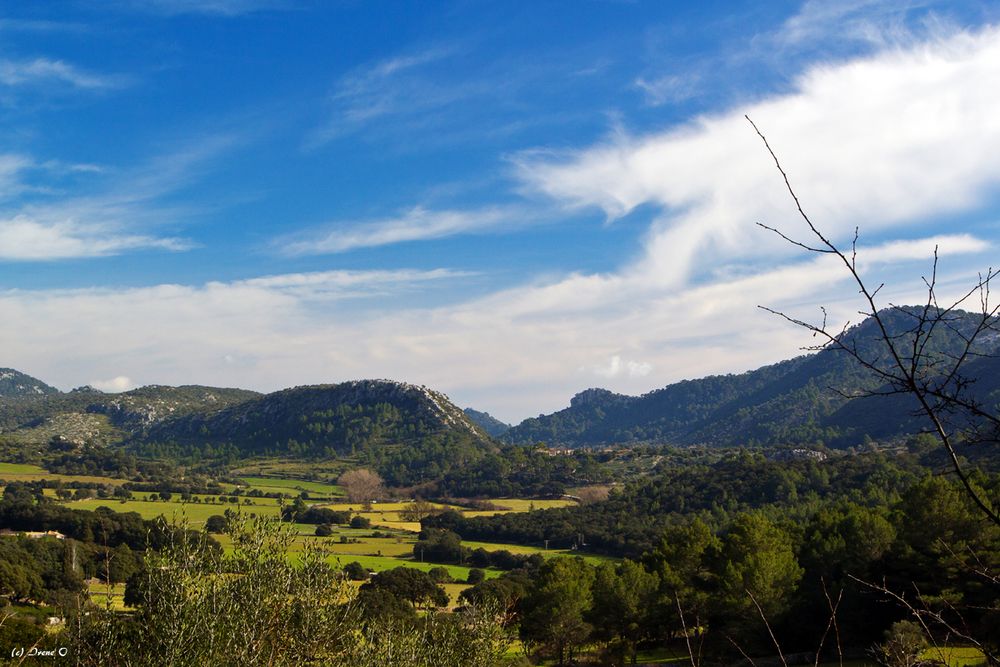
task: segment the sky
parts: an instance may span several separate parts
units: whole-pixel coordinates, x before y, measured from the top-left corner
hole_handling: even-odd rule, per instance
[[[65,390],[87,384],[112,392],[149,384],[236,386],[262,391],[363,378],[386,378],[429,386],[510,423],[559,409],[589,386],[637,395],[685,379],[749,370],[803,353],[816,340],[758,305],[819,322],[824,306],[833,327],[860,320],[858,295],[842,266],[784,241],[755,223],[807,240],[807,231],[748,115],[767,137],[810,218],[834,241],[848,248],[858,229],[858,266],[884,305],[922,302],[936,247],[941,298],[961,293],[996,261],[1000,220],[1000,6],[992,2],[844,0],[840,2],[488,1],[416,2],[277,0],[80,0],[75,2],[7,3],[0,9],[0,366],[16,368]]]

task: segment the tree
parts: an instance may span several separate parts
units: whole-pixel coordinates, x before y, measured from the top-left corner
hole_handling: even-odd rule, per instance
[[[991,268],[979,274],[972,287],[951,302],[939,303],[937,288],[938,253],[935,247],[931,275],[924,278],[926,298],[921,307],[907,308],[889,303],[887,308],[881,308],[876,298],[885,284],[870,288],[857,264],[857,227],[849,251],[838,246],[812,222],[803,207],[776,155],[756,125],[747,117],[773,160],[812,239],[805,243],[761,222],[757,224],[792,244],[809,252],[832,256],[845,268],[861,295],[863,304],[860,314],[874,323],[880,345],[873,350],[858,346],[856,340],[845,336],[848,324],[837,330],[828,327],[825,308],[821,324],[810,323],[766,307],[762,308],[808,330],[820,339],[820,344],[809,349],[833,349],[850,356],[878,382],[878,388],[857,395],[890,397],[909,396],[915,403],[915,413],[923,417],[947,454],[951,466],[970,498],[989,520],[1000,527],[1000,515],[981,491],[977,489],[958,452],[959,446],[994,444],[1000,439],[1000,417],[995,402],[987,402],[973,391],[979,377],[972,371],[981,370],[995,376],[995,367],[980,363],[986,358],[996,359],[996,336],[1000,331],[1000,303],[991,303],[990,287],[1000,270]],[[939,342],[943,336],[956,336],[959,342],[957,349],[940,349]],[[960,310],[970,303],[975,303],[976,313],[967,313]],[[894,316],[905,323],[902,327],[894,326],[890,319]]]
[[[226,531],[228,524],[226,517],[219,515],[212,515],[205,521],[205,528],[207,532],[214,533],[222,533]]]
[[[383,481],[381,477],[373,471],[364,468],[347,471],[338,478],[338,483],[344,490],[349,502],[357,502],[367,505],[383,496],[385,492]]]
[[[686,523],[668,526],[659,545],[642,557],[646,568],[657,575],[660,582],[657,601],[653,610],[667,634],[683,633],[687,626],[700,627],[707,614],[716,578],[711,566],[721,548],[721,542],[704,522],[696,518]]]
[[[786,610],[803,572],[797,562],[790,536],[758,511],[738,514],[722,542],[720,574],[717,617],[726,619],[733,628],[744,628],[754,635],[759,635],[761,615],[771,623]]]
[[[362,586],[360,590],[385,590],[398,598],[409,602],[415,607],[427,605],[442,607],[448,604],[449,598],[443,589],[432,580],[428,573],[411,568],[403,567],[397,567],[380,573]]]
[[[848,250],[838,245],[814,224],[806,213],[779,160],[758,127],[747,117],[770,155],[807,230],[809,241],[801,241],[761,222],[756,224],[803,250],[832,257],[846,270],[862,299],[860,314],[874,330],[877,346],[860,346],[856,337],[846,335],[849,326],[829,329],[825,307],[821,323],[811,323],[766,307],[762,308],[810,331],[821,343],[809,349],[832,350],[849,356],[872,378],[876,388],[857,392],[847,398],[866,396],[898,401],[908,400],[914,415],[919,417],[937,440],[966,497],[994,529],[1000,528],[1000,514],[986,491],[978,484],[982,471],[969,469],[959,450],[985,445],[994,449],[1000,439],[1000,412],[996,402],[1000,323],[1000,304],[991,301],[991,286],[1000,271],[991,267],[979,273],[969,289],[949,301],[940,302],[937,287],[938,253],[935,247],[931,269],[923,281],[926,295],[921,305],[912,308],[889,303],[884,308],[877,299],[885,284],[870,287],[857,263],[858,227]],[[902,526],[902,543],[931,538],[937,541],[914,550],[944,549],[965,569],[966,579],[984,579],[986,586],[999,587],[1000,581],[980,559],[997,551],[968,544],[962,534],[968,525],[960,504],[953,501],[945,485],[926,483],[915,491],[919,497],[905,509],[913,513],[912,520]],[[994,640],[978,642],[965,628],[966,620],[953,600],[945,599],[945,611],[918,592],[916,602],[888,585],[856,580],[902,606],[918,623],[895,627],[883,647],[883,660],[908,665],[914,659],[909,648],[897,652],[898,642],[912,646],[914,634],[932,639],[932,628],[980,647],[991,664],[1000,660],[1000,648]],[[948,573],[934,553],[922,572],[933,577]],[[982,605],[969,605],[966,611],[981,614]],[[982,633],[983,637],[997,637],[995,627]],[[912,580],[905,586],[920,589],[918,582]],[[940,511],[928,510],[928,503],[937,505]],[[950,539],[959,541],[954,547],[945,541]],[[964,311],[972,304],[973,312]]]
[[[353,561],[344,567],[344,574],[352,581],[366,581],[369,577],[369,571],[357,561]]]
[[[66,624],[77,663],[86,667],[102,665],[140,665],[152,667],[210,665],[236,665],[284,667],[306,663],[316,665],[387,667],[404,664],[419,667],[487,667],[497,664],[509,646],[505,615],[486,609],[473,610],[459,619],[441,619],[437,613],[418,617],[410,604],[383,588],[365,588],[355,597],[354,588],[327,560],[327,554],[308,545],[293,564],[286,554],[295,537],[293,527],[270,518],[249,518],[236,514],[230,521],[231,552],[223,555],[211,550],[206,540],[177,539],[158,550],[147,550],[144,568],[129,579],[125,601],[137,609],[129,614],[87,606]],[[385,585],[393,579],[430,581],[425,573],[410,570],[417,575],[378,575]],[[439,588],[434,601],[448,597]],[[173,536],[187,535],[175,530]]]
[[[429,576],[434,583],[439,584],[451,583],[453,579],[447,568],[439,566],[430,569],[428,572]]]
[[[652,611],[655,605],[659,579],[656,575],[645,570],[641,565],[626,559],[621,564],[604,563],[597,568],[593,589],[593,607],[590,618],[597,637],[608,641],[617,640],[622,653],[627,654],[631,663],[636,664],[637,644],[652,634],[655,628]]]
[[[594,569],[580,557],[557,557],[546,561],[541,567],[533,589],[525,601],[521,627],[522,640],[538,646],[555,657],[559,665],[567,665],[567,660],[572,661],[575,649],[589,639],[592,628],[585,618],[592,605],[593,599],[591,590],[595,576]]]
[[[399,513],[401,520],[409,522],[420,522],[422,519],[440,512],[432,503],[418,498],[413,502],[404,507]]]

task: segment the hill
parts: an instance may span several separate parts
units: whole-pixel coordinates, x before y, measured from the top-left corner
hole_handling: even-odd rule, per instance
[[[474,462],[496,448],[489,436],[444,395],[422,386],[381,380],[362,380],[338,384],[296,387],[261,396],[209,413],[197,413],[153,423],[135,438],[139,451],[160,455],[245,457],[259,455],[287,455],[310,458],[354,457],[379,469],[390,483],[404,485],[435,478],[452,469]]]
[[[41,381],[11,368],[0,368],[0,397],[33,397],[57,394],[59,390],[46,384]]]
[[[0,397],[0,433],[10,433],[36,442],[44,434],[44,442],[53,437],[77,443],[94,437],[103,444],[122,441],[159,421],[193,413],[212,411],[259,396],[257,392],[245,390],[195,386],[172,387],[152,385],[117,394],[106,394],[91,388],[81,388],[65,393],[54,390],[44,393],[31,393]],[[101,424],[111,428],[100,428]],[[84,438],[81,433],[90,434]]]
[[[683,381],[640,396],[621,395],[602,389],[589,389],[574,396],[568,408],[549,415],[528,419],[504,433],[503,440],[513,443],[543,442],[565,446],[589,446],[641,442],[659,442],[685,445],[704,444],[721,446],[795,444],[821,442],[838,448],[859,444],[866,438],[892,438],[916,432],[926,426],[911,413],[916,406],[909,396],[869,397],[848,400],[847,396],[880,389],[872,374],[839,349],[828,349],[737,375],[723,375]],[[964,367],[968,376],[979,379],[973,388],[980,401],[994,400],[1000,390],[1000,359],[987,356],[975,358]],[[958,351],[973,322],[973,315],[961,313],[950,327],[941,327],[927,350],[933,355],[945,356]],[[873,359],[881,346],[874,323],[870,319],[844,332],[845,341]],[[912,320],[906,309],[882,312],[892,335],[904,335]],[[996,352],[997,337],[986,338],[980,353]]]
[[[488,413],[465,407],[464,412],[471,421],[481,427],[485,432],[494,437],[498,437],[510,429],[512,426],[497,419]]]

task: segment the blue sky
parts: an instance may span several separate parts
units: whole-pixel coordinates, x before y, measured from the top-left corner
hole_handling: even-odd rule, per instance
[[[0,362],[66,388],[88,383],[113,391],[151,383],[200,383],[270,390],[300,384],[383,376],[433,386],[458,401],[512,421],[565,406],[573,393],[593,385],[636,394],[685,378],[740,371],[792,356],[810,340],[755,308],[761,303],[811,317],[823,303],[840,322],[856,317],[851,290],[835,267],[764,234],[754,222],[800,231],[780,181],[743,114],[750,113],[772,141],[811,213],[836,239],[847,240],[860,225],[865,275],[887,282],[886,301],[914,301],[935,244],[942,253],[942,289],[957,291],[995,260],[1000,177],[1000,73],[1000,9],[987,2],[392,2],[126,0],[6,5],[0,18]]]

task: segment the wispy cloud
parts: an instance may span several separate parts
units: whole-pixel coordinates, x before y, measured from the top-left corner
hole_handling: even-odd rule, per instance
[[[606,379],[610,379],[619,377],[623,375],[634,378],[647,376],[652,371],[652,367],[649,363],[632,360],[623,360],[621,356],[616,354],[611,357],[606,363],[595,366],[590,369],[593,374]]]
[[[0,84],[8,86],[42,86],[55,84],[64,85],[83,90],[94,90],[120,87],[128,83],[128,78],[124,76],[92,73],[60,60],[54,60],[47,58],[36,58],[31,60],[17,61],[6,59],[0,60]]]
[[[356,69],[339,79],[330,98],[330,121],[313,135],[312,144],[319,144],[355,130],[379,118],[413,114],[447,106],[466,95],[460,87],[447,86],[419,75],[420,69],[454,55],[454,49],[436,48],[412,54],[399,56]]]
[[[913,35],[907,16],[912,12],[942,4],[931,0],[844,0],[834,3],[817,0],[806,0],[801,7],[767,38],[770,42],[787,47],[798,47],[824,41],[834,35],[839,39],[881,47]]]
[[[235,140],[231,136],[217,135],[194,142],[171,153],[153,157],[148,162],[129,169],[112,169],[86,164],[67,164],[57,161],[39,161],[23,155],[0,155],[0,261],[44,261],[116,255],[131,251],[154,249],[174,252],[187,250],[195,245],[190,240],[150,233],[165,223],[175,227],[187,212],[161,202],[175,190],[195,180],[209,161],[231,147]],[[58,187],[48,187],[52,177],[66,174],[87,179],[85,195],[68,194]],[[31,198],[19,196],[27,192]]]
[[[64,32],[76,33],[89,31],[89,27],[84,24],[72,22],[47,20],[29,19],[0,18],[0,31],[13,32],[49,33]]]
[[[637,78],[634,85],[645,94],[648,103],[654,106],[684,101],[690,99],[698,94],[701,76],[698,72],[687,71],[682,74],[678,73],[664,74],[652,78],[642,77]]]
[[[1000,29],[988,28],[977,32],[959,31],[842,63],[814,66],[793,82],[790,91],[647,134],[624,133],[562,154],[536,152],[519,155],[515,165],[526,189],[562,210],[600,209],[612,220],[640,209],[652,216],[637,255],[613,271],[526,278],[524,283],[483,296],[431,306],[411,296],[463,282],[463,274],[447,271],[289,273],[237,281],[124,289],[0,292],[0,347],[8,357],[65,387],[114,374],[145,382],[226,384],[262,389],[363,377],[390,377],[425,383],[509,420],[561,407],[574,392],[596,382],[618,392],[639,393],[685,378],[743,370],[791,356],[812,340],[755,308],[759,303],[807,317],[822,303],[836,322],[854,317],[859,305],[842,267],[826,256],[805,255],[752,224],[759,220],[795,236],[802,226],[768,155],[742,115],[748,112],[768,134],[811,216],[837,240],[849,244],[860,225],[859,267],[875,284],[886,280],[885,302],[906,303],[924,297],[919,275],[927,270],[933,247],[941,248],[941,297],[967,287],[979,264],[994,260],[995,246],[974,229],[956,229],[945,221],[980,212],[1000,192],[1000,88],[982,84],[1000,78]],[[287,251],[306,253],[305,240],[329,252],[502,227],[506,220],[476,222],[475,211],[414,209],[391,219],[346,222],[284,243]],[[138,200],[128,186],[94,203],[83,220],[94,222],[102,210],[124,221],[123,209],[145,214],[170,183],[181,183],[190,169],[174,166],[163,184],[150,165]],[[386,62],[386,77],[415,72],[426,65]],[[45,220],[71,219],[77,204]],[[14,158],[9,171],[16,184],[20,168]]]
[[[118,393],[130,390],[137,386],[131,379],[126,376],[117,376],[109,379],[99,380],[93,380],[87,384],[101,391],[112,393]]]
[[[22,216],[0,221],[0,260],[30,261],[109,256],[132,250],[154,248],[175,251],[189,249],[190,243],[181,239],[156,237],[121,233],[117,230],[98,225],[80,224],[71,220],[47,224]]]
[[[361,248],[375,247],[404,242],[435,239],[462,234],[481,233],[507,226],[511,228],[522,225],[531,217],[525,212],[507,208],[489,208],[478,210],[430,210],[417,206],[397,217],[367,222],[351,222],[330,224],[324,230],[281,240],[276,244],[282,253],[288,255],[314,255],[339,253]]]
[[[120,0],[118,4],[123,7],[138,11],[168,15],[200,14],[227,17],[233,17],[268,10],[285,9],[294,7],[296,3],[292,0]]]
[[[670,131],[638,137],[625,135],[557,160],[528,156],[520,161],[521,176],[538,191],[574,207],[597,206],[613,219],[648,203],[665,211],[649,230],[644,261],[635,270],[664,285],[679,285],[707,264],[787,255],[790,249],[778,240],[761,240],[751,222],[762,221],[777,227],[794,220],[794,212],[760,142],[742,115],[747,112],[767,133],[813,213],[836,238],[845,239],[859,223],[863,233],[873,235],[932,216],[965,211],[1000,184],[1000,126],[988,120],[1000,103],[1000,90],[980,83],[1000,76],[1000,29],[990,28],[978,33],[957,33],[954,37],[835,66],[815,67],[800,77],[793,93],[700,119]]]

